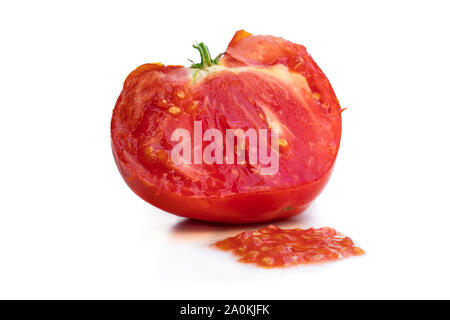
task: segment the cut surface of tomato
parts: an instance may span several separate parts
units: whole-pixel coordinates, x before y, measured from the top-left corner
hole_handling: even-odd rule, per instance
[[[230,43],[224,56],[213,64],[201,67],[165,66],[161,64],[146,64],[139,67],[128,76],[115,106],[111,124],[112,149],[117,166],[129,187],[143,199],[159,208],[177,215],[202,220],[231,223],[254,223],[289,217],[304,211],[320,193],[328,181],[338,152],[341,135],[341,108],[328,80],[303,47],[280,38],[269,36],[254,36],[244,31],[238,31]],[[277,173],[270,175],[260,174],[267,164],[260,163],[252,164],[249,160],[249,143],[236,147],[235,158],[240,151],[246,155],[243,163],[175,163],[170,154],[179,141],[173,141],[172,135],[175,130],[182,129],[194,135],[195,123],[201,123],[203,132],[209,129],[218,129],[225,138],[227,130],[276,130],[279,134],[279,161]],[[204,139],[199,141],[203,151],[211,143]],[[271,146],[267,145],[265,152],[271,152]]]
[[[335,230],[327,227],[316,229],[312,228],[308,229],[282,229],[270,224],[270,226],[254,231],[247,231],[221,241],[216,242],[213,246],[221,250],[230,251],[240,258],[239,261],[245,263],[251,263],[268,268],[285,267],[301,264],[316,264],[334,261],[345,257],[363,255],[364,251],[355,245],[351,239],[339,233]]]

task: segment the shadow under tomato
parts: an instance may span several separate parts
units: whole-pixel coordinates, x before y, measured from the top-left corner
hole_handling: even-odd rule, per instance
[[[302,214],[287,219],[277,220],[263,223],[245,224],[241,225],[233,224],[224,224],[188,219],[184,219],[173,226],[170,232],[171,237],[177,240],[190,240],[194,241],[199,240],[212,242],[236,235],[241,232],[260,229],[271,224],[275,225],[281,228],[309,228],[311,225],[312,217],[317,214],[317,208],[313,205]]]

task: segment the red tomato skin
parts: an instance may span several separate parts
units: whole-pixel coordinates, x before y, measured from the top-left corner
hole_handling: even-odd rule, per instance
[[[121,174],[128,186],[140,197],[147,202],[162,210],[169,212],[178,216],[199,220],[231,224],[242,224],[257,223],[292,217],[305,211],[324,188],[332,174],[332,169],[320,179],[315,182],[291,188],[272,191],[225,195],[221,197],[204,197],[188,196],[163,190],[158,186],[150,184],[140,177],[128,166],[124,162],[120,161],[113,143],[112,147],[115,160]]]
[[[306,67],[300,66],[300,68],[306,68],[304,75],[313,90],[320,93],[321,97],[332,109],[337,120],[335,126],[337,141],[336,152],[330,162],[329,168],[313,181],[309,181],[286,187],[274,188],[269,190],[217,195],[187,195],[182,193],[170,191],[148,180],[143,172],[141,163],[124,155],[124,150],[135,146],[125,146],[128,142],[121,141],[119,137],[130,134],[142,118],[142,114],[133,110],[128,102],[130,98],[127,94],[135,85],[134,81],[149,70],[157,70],[162,71],[183,69],[179,66],[162,66],[158,64],[146,64],[136,69],[130,74],[125,82],[124,88],[114,110],[111,125],[113,155],[120,172],[127,184],[139,197],[162,210],[172,213],[178,216],[207,221],[233,224],[248,223],[255,223],[287,218],[301,213],[307,209],[324,188],[329,179],[332,172],[340,141],[341,129],[340,106],[328,80],[305,50]],[[233,39],[228,49],[251,34],[238,32]],[[229,55],[224,57],[224,64],[229,66],[242,64]],[[296,68],[289,59],[279,62],[292,69]],[[124,106],[125,99],[127,107],[121,109],[117,106]],[[255,60],[255,64],[265,64]]]

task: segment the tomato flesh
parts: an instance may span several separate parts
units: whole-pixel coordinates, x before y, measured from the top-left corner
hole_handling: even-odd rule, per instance
[[[215,243],[214,246],[220,250],[229,251],[240,258],[239,261],[245,263],[251,263],[270,268],[281,267],[285,267],[300,264],[315,264],[329,262],[351,256],[356,256],[364,254],[363,250],[355,245],[351,239],[337,232],[334,229],[326,227],[318,229],[311,228],[306,230],[298,229],[281,229],[271,224],[270,226],[254,231],[243,232],[237,235]]]
[[[219,66],[198,70],[176,66],[166,66],[159,64],[146,64],[138,68],[128,76],[114,110],[111,125],[112,147],[115,160],[121,173],[129,187],[144,200],[166,211],[182,216],[202,220],[231,223],[253,223],[288,217],[303,212],[317,196],[328,181],[338,152],[341,134],[341,111],[338,101],[328,80],[303,47],[282,39],[269,36],[255,36],[240,30],[232,40]],[[170,139],[174,130],[181,128],[194,133],[194,121],[201,121],[204,131],[211,128],[218,129],[225,137],[227,129],[277,129],[280,133],[279,156],[279,171],[273,175],[264,175],[260,173],[262,166],[248,163],[248,145],[244,146],[247,162],[239,164],[175,164],[171,158],[171,151],[177,143]],[[208,143],[203,140],[202,147],[207,147]]]

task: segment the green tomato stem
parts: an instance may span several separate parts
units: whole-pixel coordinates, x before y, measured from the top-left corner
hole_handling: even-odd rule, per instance
[[[208,48],[202,41],[201,43],[197,45],[193,45],[194,48],[197,49],[200,53],[201,58],[201,62],[199,63],[195,63],[191,65],[191,68],[200,68],[198,69],[209,67],[219,64],[219,61],[223,54],[219,54],[215,59],[211,59],[211,56]]]

